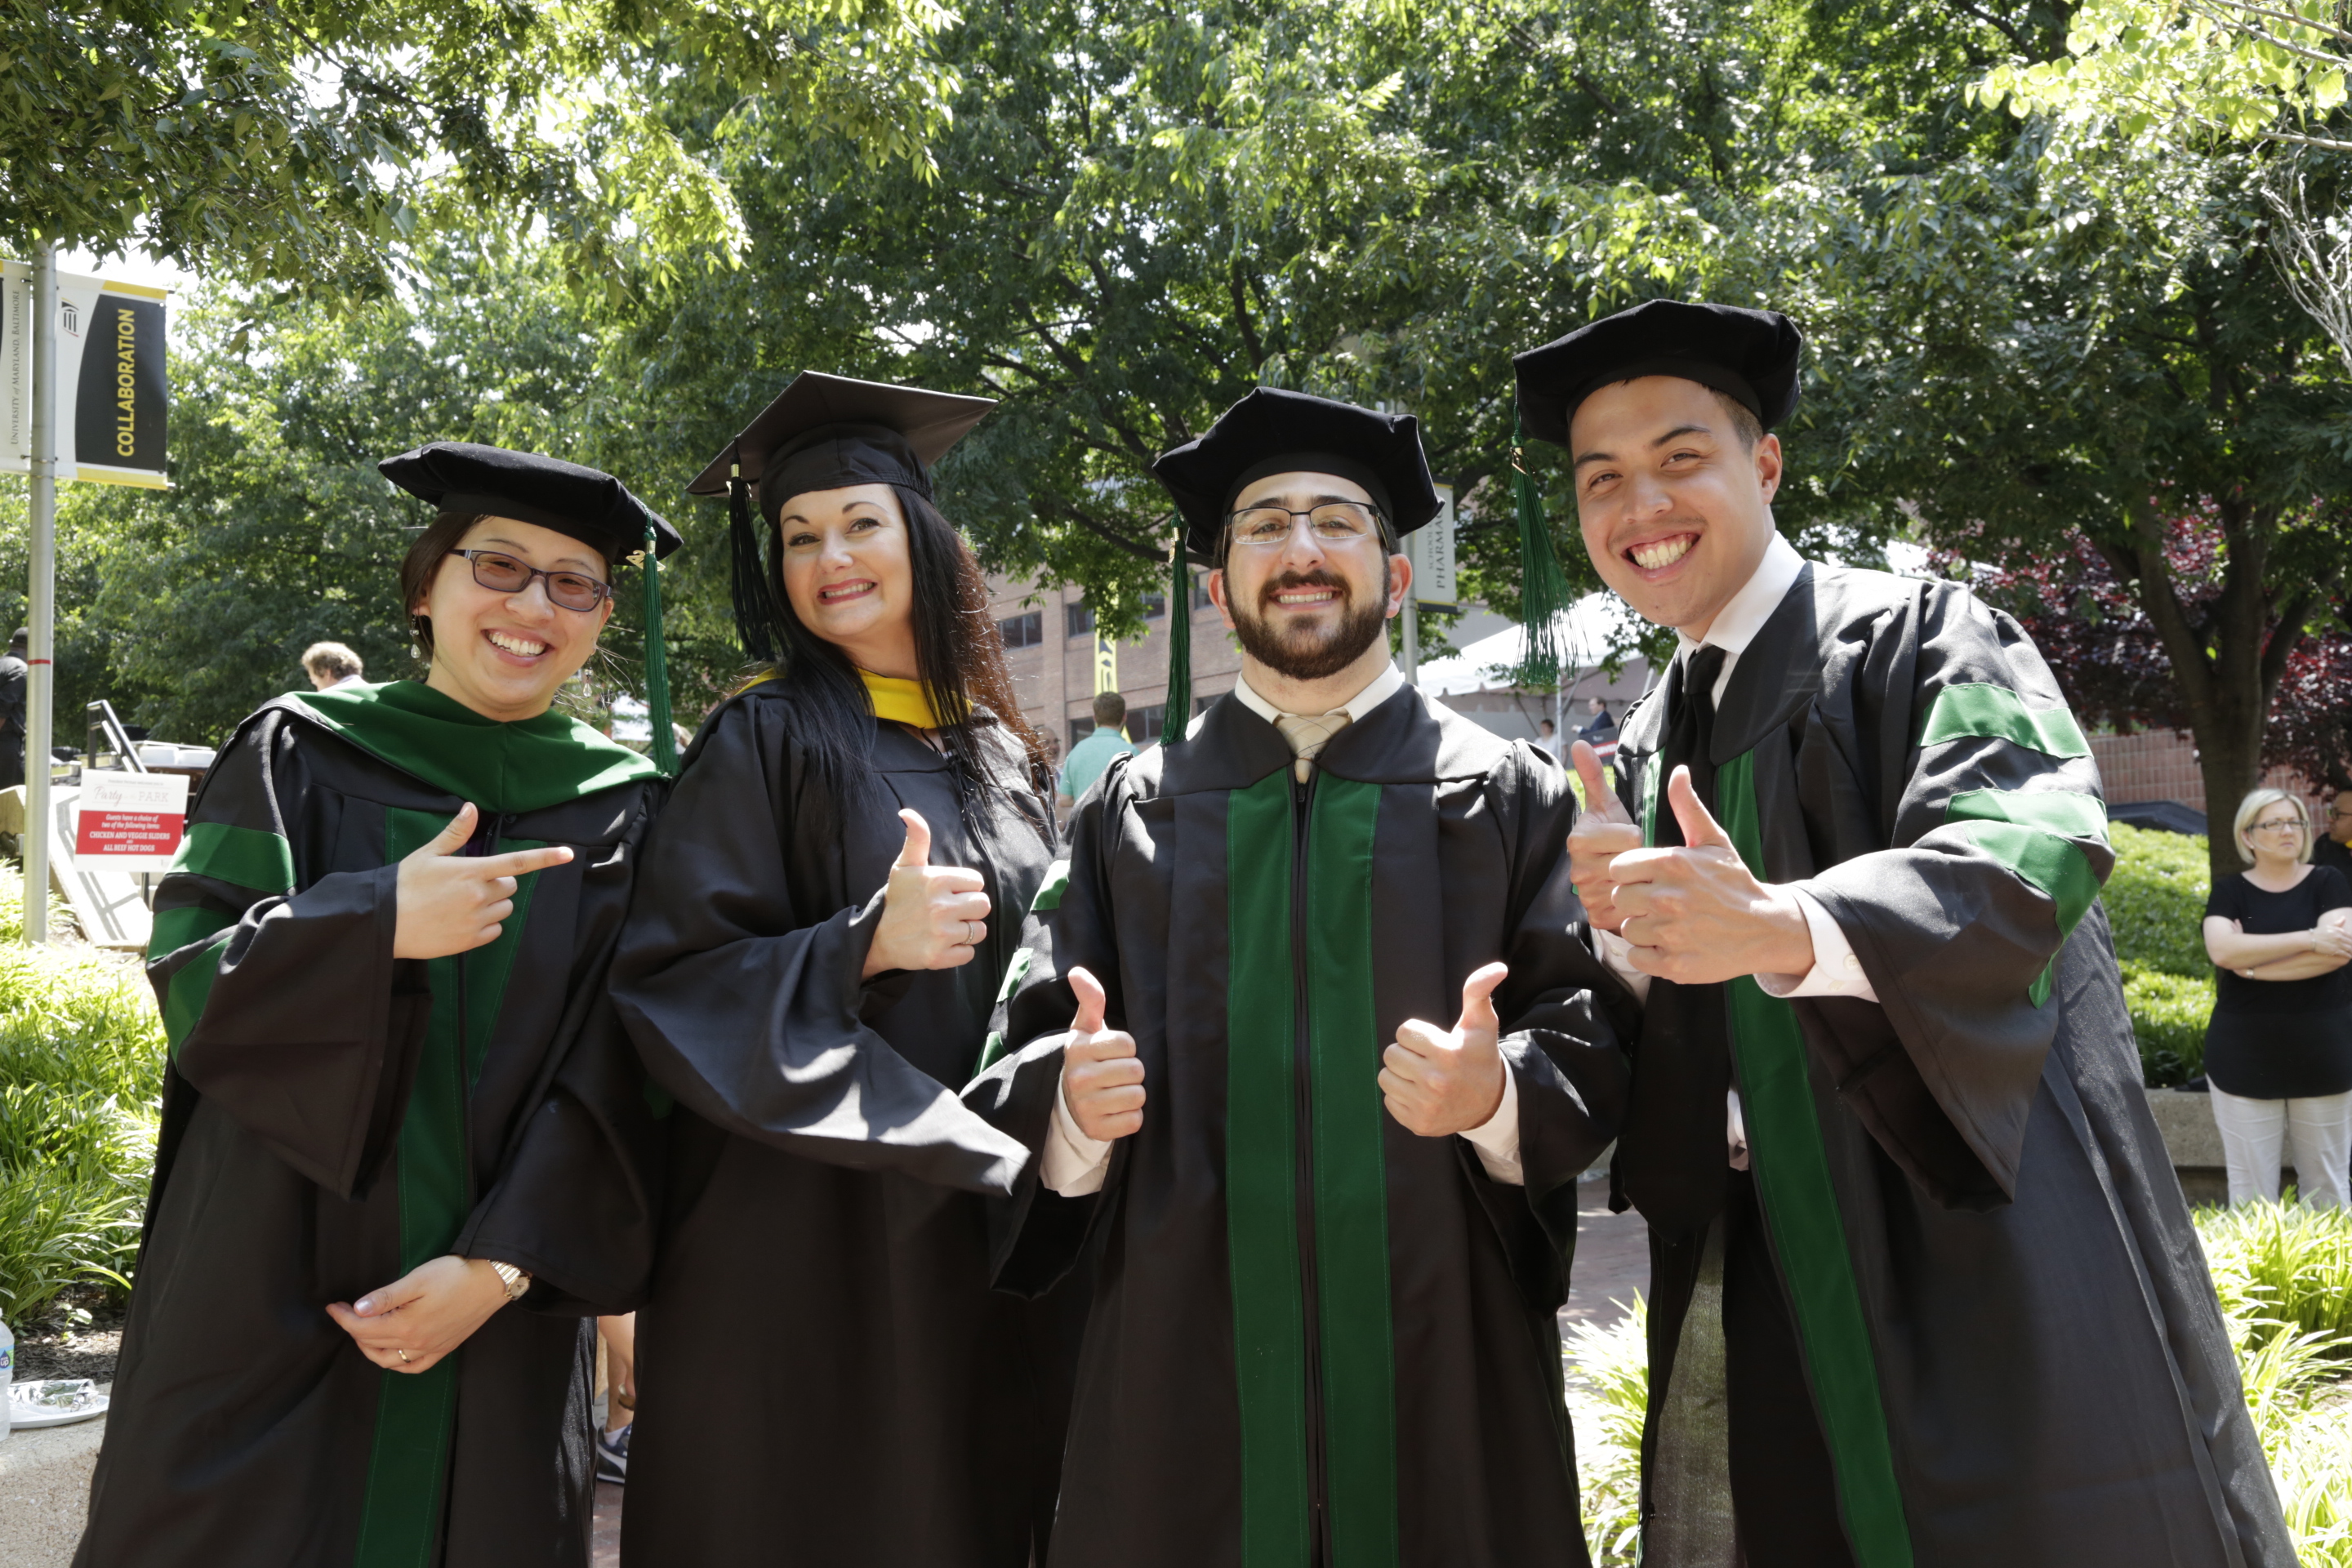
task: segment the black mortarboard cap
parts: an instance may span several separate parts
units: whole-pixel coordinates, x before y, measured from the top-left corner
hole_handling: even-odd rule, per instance
[[[657,557],[667,556],[683,542],[678,531],[608,473],[557,458],[475,443],[436,442],[382,461],[378,468],[393,483],[446,511],[492,514],[546,527],[593,545],[614,565],[634,559],[651,542]]]
[[[1797,405],[1802,336],[1795,325],[1780,312],[1731,306],[1657,300],[1585,325],[1553,342],[1515,356],[1519,414],[1526,435],[1563,446],[1568,444],[1570,420],[1580,401],[1602,385],[1651,375],[1675,375],[1718,390],[1748,408],[1768,431],[1783,423]]]
[[[931,500],[930,468],[995,405],[992,400],[803,371],[730,443],[688,486],[689,494],[714,499],[728,496],[730,478],[739,477],[755,488],[763,515],[772,521],[785,500],[797,494],[867,483],[904,486]]]
[[[1260,386],[1229,407],[1204,435],[1158,458],[1151,470],[1173,497],[1184,521],[1184,543],[1192,555],[1216,560],[1226,517],[1243,488],[1271,473],[1293,471],[1326,472],[1351,479],[1367,489],[1399,538],[1428,523],[1441,510],[1412,416],[1386,414],[1294,391]]]

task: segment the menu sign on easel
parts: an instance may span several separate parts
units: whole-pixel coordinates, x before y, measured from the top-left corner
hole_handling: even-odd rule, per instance
[[[121,869],[165,870],[179,848],[184,830],[190,781],[184,775],[126,773],[115,775],[87,773],[79,798],[74,848],[76,860],[101,863]]]

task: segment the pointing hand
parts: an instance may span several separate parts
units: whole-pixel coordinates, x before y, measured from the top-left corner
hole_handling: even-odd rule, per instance
[[[1107,995],[1100,983],[1085,967],[1073,968],[1068,978],[1079,1004],[1064,1056],[1062,1091],[1073,1119],[1086,1136],[1103,1142],[1130,1135],[1140,1130],[1146,1096],[1143,1068],[1137,1055],[1136,1042],[1127,1032],[1104,1028]]]
[[[886,883],[884,909],[862,972],[865,979],[893,970],[926,971],[957,967],[971,963],[977,945],[985,940],[991,907],[981,875],[970,869],[928,866],[932,835],[923,816],[910,808],[898,813],[905,827],[905,841]]]
[[[1439,1137],[1467,1131],[1491,1121],[1502,1102],[1505,1068],[1497,1047],[1499,1023],[1491,994],[1508,975],[1507,966],[1494,962],[1473,973],[1463,984],[1461,1014],[1451,1032],[1414,1018],[1400,1026],[1394,1043],[1385,1050],[1379,1079],[1389,1111],[1400,1124],[1420,1136]]]
[[[562,846],[473,858],[460,853],[473,835],[479,813],[471,803],[464,805],[445,828],[400,862],[395,889],[394,957],[402,959],[433,959],[465,952],[499,940],[504,920],[513,913],[512,899],[520,876],[570,861],[574,851]]]

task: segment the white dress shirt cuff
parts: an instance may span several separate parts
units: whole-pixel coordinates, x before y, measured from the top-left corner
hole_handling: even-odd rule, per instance
[[[1807,920],[1814,953],[1814,966],[1803,975],[1759,974],[1754,978],[1768,995],[1782,999],[1841,995],[1876,1003],[1877,995],[1849,941],[1825,907],[1801,886],[1792,889]]]
[[[1485,1123],[1462,1134],[1473,1146],[1488,1177],[1501,1184],[1525,1185],[1520,1155],[1520,1135],[1516,1079],[1507,1061],[1504,1065],[1504,1085],[1501,1101],[1495,1114]]]
[[[1592,927],[1591,931],[1600,945],[1600,955],[1607,967],[1629,986],[1638,1003],[1645,1004],[1652,976],[1635,967],[1633,962],[1633,944],[1617,933]]]
[[[1059,1081],[1041,1165],[1041,1179],[1045,1187],[1064,1196],[1082,1196],[1098,1192],[1105,1184],[1112,1148],[1112,1142],[1090,1138],[1078,1128],[1070,1111]]]

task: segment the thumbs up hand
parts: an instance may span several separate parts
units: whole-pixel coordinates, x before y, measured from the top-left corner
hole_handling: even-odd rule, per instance
[[[1507,966],[1496,962],[1483,966],[1464,981],[1461,1012],[1451,1032],[1414,1018],[1399,1026],[1394,1043],[1386,1048],[1379,1079],[1389,1113],[1406,1129],[1423,1137],[1447,1136],[1478,1128],[1494,1117],[1503,1099],[1505,1068],[1497,1047],[1499,1023],[1491,994],[1508,975]]]
[[[862,972],[866,980],[892,970],[934,970],[958,967],[971,962],[978,943],[985,941],[991,906],[981,874],[966,868],[929,867],[932,836],[924,817],[910,808],[898,813],[905,826],[905,841],[886,883],[884,909]]]
[[[1103,986],[1086,968],[1073,968],[1068,978],[1079,1005],[1064,1054],[1062,1093],[1072,1117],[1087,1137],[1104,1142],[1131,1135],[1141,1128],[1145,1100],[1144,1073],[1133,1037],[1126,1032],[1104,1028],[1107,997]]]
[[[574,852],[562,846],[471,858],[461,853],[474,834],[479,813],[468,802],[435,837],[401,860],[395,888],[394,957],[404,959],[433,959],[465,952],[496,941],[513,909],[512,898],[521,875],[570,861]]]
[[[1596,752],[1589,742],[1578,741],[1570,747],[1571,759],[1583,785],[1584,805],[1567,839],[1571,877],[1590,923],[1599,929],[1617,931],[1624,918],[1614,906],[1615,882],[1610,868],[1619,856],[1642,847],[1641,830],[1606,781]]]
[[[1748,974],[1803,975],[1814,966],[1811,937],[1802,907],[1792,890],[1759,880],[1748,870],[1727,835],[1699,800],[1685,767],[1677,767],[1667,784],[1666,797],[1685,838],[1684,847],[1638,849],[1618,856],[1610,869],[1615,885],[1614,904],[1636,968],[1678,984],[1708,984]]]

